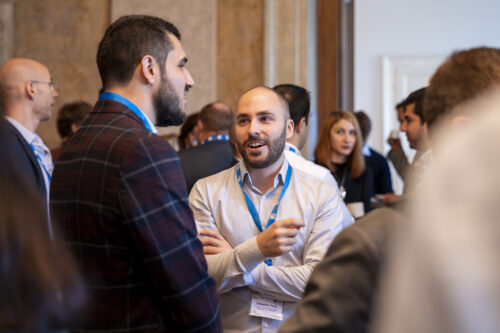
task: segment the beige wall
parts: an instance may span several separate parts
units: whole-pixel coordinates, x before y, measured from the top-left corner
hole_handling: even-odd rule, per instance
[[[217,23],[218,30],[217,35],[217,98],[227,103],[234,109],[238,97],[247,90],[255,86],[263,84],[263,0],[243,0],[239,1],[229,0],[218,0]]]
[[[187,113],[198,111],[206,103],[216,100],[224,101],[234,108],[238,97],[245,91],[257,85],[289,82],[306,85],[307,78],[306,37],[304,27],[307,17],[307,3],[314,0],[74,0],[17,0],[14,4],[14,37],[13,56],[33,58],[47,65],[58,85],[59,96],[51,120],[41,124],[38,131],[49,147],[56,147],[59,143],[55,122],[57,110],[65,103],[83,99],[92,104],[96,101],[101,84],[95,62],[95,55],[98,43],[110,22],[125,14],[152,14],[171,21],[177,25],[182,35],[182,43],[189,60],[188,67],[197,83],[188,96]],[[276,64],[269,68],[269,53],[274,53]],[[176,132],[179,128],[159,129],[162,134]],[[275,40],[271,45],[268,38],[271,33],[275,35]],[[269,11],[269,4],[274,5],[274,10]],[[269,27],[270,17],[274,25]],[[270,75],[274,77],[272,82],[268,80]]]
[[[57,146],[60,140],[56,128],[56,112],[62,104],[76,100],[83,100],[93,104],[101,85],[95,62],[95,55],[98,43],[109,23],[109,1],[97,0],[17,0],[14,5],[14,35],[13,56],[33,58],[47,65],[52,75],[59,85],[58,90],[59,96],[53,112],[53,117],[40,125],[38,132],[49,147]]]

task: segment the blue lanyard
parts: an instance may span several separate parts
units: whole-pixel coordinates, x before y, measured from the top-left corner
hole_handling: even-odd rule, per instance
[[[37,159],[40,163],[38,164],[40,164],[42,168],[45,172],[48,178],[50,184],[51,180],[51,175],[49,171],[46,168],[42,160],[42,159],[37,152],[33,144],[31,143],[29,144],[35,155]]]
[[[225,134],[220,134],[218,135],[214,135],[209,137],[202,142],[202,144],[204,144],[208,142],[215,141],[229,141],[229,135]]]
[[[141,120],[146,128],[147,129],[152,132],[155,133],[155,132],[146,118],[143,112],[134,104],[130,101],[124,97],[118,94],[110,92],[105,92],[100,94],[99,99],[100,100],[110,100],[118,102],[124,105],[137,115]]]
[[[298,155],[300,155],[300,154],[295,148],[290,145],[286,145],[286,149]]]
[[[243,181],[241,174],[240,166],[238,164],[236,171],[237,178],[245,198],[247,206],[255,224],[259,231],[263,233],[263,229],[261,221],[254,204],[248,195],[245,191]],[[292,169],[290,165],[288,165],[287,173],[285,178],[285,182],[282,189],[280,196],[269,217],[266,227],[267,228],[272,225],[275,221],[277,216],[278,209],[280,202],[284,195],[289,185],[291,177]],[[268,266],[272,266],[272,262],[270,258],[266,258],[265,262]]]

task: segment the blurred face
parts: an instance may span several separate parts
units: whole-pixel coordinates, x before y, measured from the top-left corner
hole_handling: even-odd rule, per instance
[[[352,152],[355,146],[357,138],[357,134],[354,125],[349,121],[345,119],[341,119],[335,123],[332,127],[330,131],[330,141],[334,163],[335,162],[343,163]]]
[[[397,109],[397,118],[400,125],[400,129],[402,132],[402,128],[401,127],[404,121],[404,115],[405,107],[401,107]]]
[[[235,136],[239,151],[248,168],[260,169],[269,167],[273,167],[276,163],[280,162],[283,155],[286,140],[292,136],[293,132],[293,121],[289,119],[285,120],[285,111],[275,93],[262,88],[257,88],[248,92],[240,98],[236,109]]]
[[[160,126],[179,125],[184,121],[185,117],[184,109],[187,103],[185,97],[192,86],[194,86],[194,81],[186,67],[187,58],[180,42],[175,36],[169,35],[173,48],[168,55],[165,64],[165,70],[161,74],[162,76],[159,88],[153,97],[153,101],[157,115],[157,120],[156,124]]]
[[[415,104],[408,104],[405,110],[403,122],[401,126],[401,130],[406,133],[407,138],[411,148],[418,149],[420,143],[423,139],[426,134],[426,125],[421,123],[419,116],[414,113]]]
[[[55,88],[55,83],[52,79],[50,74],[47,68],[43,66],[44,67],[40,67],[35,76],[36,79],[31,80],[32,83],[36,92],[36,95],[34,103],[34,111],[39,117],[40,121],[44,121],[50,119],[52,113],[52,109],[55,103],[58,94]]]

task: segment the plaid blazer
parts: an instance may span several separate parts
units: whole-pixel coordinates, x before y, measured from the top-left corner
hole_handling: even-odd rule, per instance
[[[184,179],[178,158],[174,150],[165,140],[145,129],[140,119],[124,105],[114,101],[104,100],[98,102],[81,127],[64,147],[54,169],[51,183],[50,198],[53,221],[57,224],[82,271],[89,293],[90,303],[86,319],[79,326],[70,328],[76,332],[106,331],[121,332],[170,332],[198,331],[202,332],[221,331],[218,299],[214,281],[208,274],[201,244],[198,239],[192,213],[189,209]]]

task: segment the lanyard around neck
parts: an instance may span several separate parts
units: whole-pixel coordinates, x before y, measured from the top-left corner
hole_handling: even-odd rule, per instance
[[[201,142],[204,144],[208,142],[215,141],[229,141],[229,135],[225,134],[217,134],[219,135],[214,135],[209,137]]]
[[[130,101],[124,97],[118,94],[110,92],[105,92],[100,94],[99,100],[110,100],[118,102],[124,105],[137,115],[141,120],[143,124],[146,128],[147,129],[152,132],[155,133],[149,122],[146,118],[143,112],[134,104]]]
[[[236,171],[237,178],[245,198],[247,206],[255,224],[259,231],[262,233],[263,229],[261,221],[254,204],[248,195],[245,191],[242,177],[241,172],[239,164]],[[280,202],[284,195],[289,185],[291,177],[292,169],[289,164],[288,167],[284,184],[280,196],[269,217],[266,227],[267,228],[275,222]]]
[[[288,144],[287,144],[285,148],[290,151],[300,156],[301,155],[299,151],[295,148],[292,146]]]

